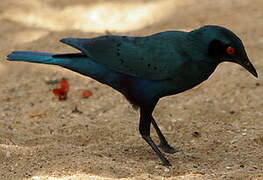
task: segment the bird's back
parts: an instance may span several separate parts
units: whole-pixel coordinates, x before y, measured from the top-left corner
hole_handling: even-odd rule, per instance
[[[157,80],[172,79],[184,65],[189,61],[193,60],[193,55],[189,53],[189,49],[193,48],[192,53],[199,53],[194,48],[195,42],[190,39],[187,32],[175,31],[168,31],[155,34],[150,36],[140,37],[114,36],[103,36],[91,39],[84,39],[66,38],[61,41],[72,46],[80,50],[92,60],[113,70],[128,75],[146,79]],[[199,59],[203,57],[195,57]]]

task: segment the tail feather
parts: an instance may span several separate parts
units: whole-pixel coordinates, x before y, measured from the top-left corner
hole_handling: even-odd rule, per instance
[[[111,70],[106,67],[99,64],[98,64],[85,55],[80,53],[68,54],[56,54],[39,52],[23,51],[15,51],[8,55],[7,58],[10,61],[23,61],[37,63],[47,64],[58,65],[71,70],[92,78],[104,84],[107,84],[115,89],[119,90],[119,82],[118,84],[119,79],[122,75],[121,74]]]
[[[15,51],[13,52],[7,56],[7,60],[12,61],[23,61],[39,63],[52,64],[53,64],[52,61],[53,58],[51,57],[55,54],[50,53],[40,52],[22,51]]]

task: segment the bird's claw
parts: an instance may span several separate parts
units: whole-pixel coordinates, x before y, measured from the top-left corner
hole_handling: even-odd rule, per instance
[[[165,162],[163,162],[163,165],[167,167],[171,167],[172,165],[168,160]]]
[[[179,150],[175,148],[174,148],[168,144],[167,143],[163,144],[165,143],[161,143],[157,146],[161,148],[163,152],[171,154],[175,153],[181,151]]]

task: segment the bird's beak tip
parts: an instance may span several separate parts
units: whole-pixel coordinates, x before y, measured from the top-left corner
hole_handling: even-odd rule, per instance
[[[247,59],[244,63],[238,63],[251,73],[254,77],[258,78],[258,74],[255,68],[251,62],[250,62],[248,58]]]

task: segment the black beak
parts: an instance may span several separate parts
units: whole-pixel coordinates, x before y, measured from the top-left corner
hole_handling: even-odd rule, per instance
[[[248,58],[246,58],[246,60],[242,62],[238,62],[238,64],[240,64],[242,66],[252,74],[256,77],[258,77],[258,75],[255,68],[254,67]]]

